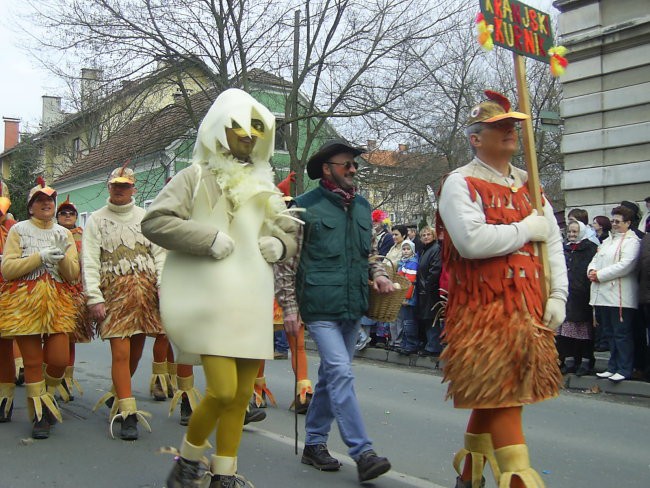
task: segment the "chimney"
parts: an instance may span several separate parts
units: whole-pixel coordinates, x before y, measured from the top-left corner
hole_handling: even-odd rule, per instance
[[[42,98],[42,114],[41,125],[42,129],[47,129],[55,125],[61,121],[63,117],[63,114],[61,110],[61,97],[43,95]]]
[[[375,140],[368,139],[367,142],[367,149],[369,152],[377,149],[377,141]]]
[[[399,144],[398,147],[399,152],[407,152],[408,150],[408,144]]]
[[[84,109],[96,102],[99,96],[100,82],[102,74],[102,70],[98,69],[84,68],[81,71],[81,107]]]
[[[8,117],[3,117],[5,129],[4,144],[4,151],[11,149],[17,145],[19,141],[19,131],[20,119],[16,118]]]

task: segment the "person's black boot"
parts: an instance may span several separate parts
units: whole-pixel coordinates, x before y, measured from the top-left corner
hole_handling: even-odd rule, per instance
[[[336,458],[332,457],[327,448],[326,444],[317,444],[313,445],[305,445],[302,456],[301,461],[304,464],[311,465],[322,471],[336,471],[340,469],[341,463]]]
[[[10,422],[12,417],[13,407],[13,402],[12,402],[8,411],[6,415],[5,414],[5,404],[7,400],[3,400],[0,404],[0,423],[3,423]]]
[[[50,432],[50,425],[44,411],[39,421],[35,415],[33,422],[31,438],[35,439],[40,440],[49,438]]]
[[[266,412],[262,409],[257,407],[253,404],[249,404],[247,408],[244,420],[244,425],[253,422],[258,422],[264,420],[266,417]]]
[[[357,461],[358,477],[359,481],[362,482],[376,478],[385,473],[391,469],[391,464],[387,458],[378,456],[373,450],[369,450],[362,453]]]
[[[179,457],[176,462],[166,481],[166,488],[199,488],[204,474],[198,461],[192,461]]]
[[[137,416],[135,414],[131,414],[126,417],[121,424],[120,435],[121,440],[137,440],[139,436],[137,424],[138,424]]]
[[[181,398],[180,417],[180,425],[187,426],[189,423],[190,418],[192,414],[192,409],[187,394],[183,394]]]

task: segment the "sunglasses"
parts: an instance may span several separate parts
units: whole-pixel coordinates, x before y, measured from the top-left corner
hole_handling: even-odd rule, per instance
[[[65,216],[67,217],[72,216],[76,216],[76,212],[67,210],[62,210],[64,211],[59,212],[59,215]]]
[[[613,224],[618,224],[622,223],[627,222],[627,221],[619,219],[611,219],[610,223],[611,222]]]
[[[358,162],[354,161],[349,161],[342,163],[337,163],[329,161],[328,160],[327,164],[340,166],[344,166],[347,170],[351,169],[353,167],[356,169],[354,170],[358,169],[359,165]]]

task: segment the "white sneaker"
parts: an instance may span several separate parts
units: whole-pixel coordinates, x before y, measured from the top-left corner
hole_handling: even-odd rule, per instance
[[[617,373],[615,374],[614,374],[608,378],[611,381],[617,383],[622,381],[626,379],[626,377],[618,373]]]
[[[607,371],[599,373],[596,374],[596,376],[600,378],[609,378],[615,375],[614,374],[614,373]]]

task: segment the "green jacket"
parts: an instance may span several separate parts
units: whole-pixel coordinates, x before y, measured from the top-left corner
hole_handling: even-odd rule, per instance
[[[358,319],[366,313],[368,305],[368,286],[369,270],[368,259],[371,247],[372,231],[370,205],[362,196],[356,195],[347,210],[343,206],[342,197],[321,186],[297,198],[295,203],[307,211],[300,217],[305,221],[303,246],[296,276],[296,294],[302,319],[306,322],[325,320],[333,321]]]

